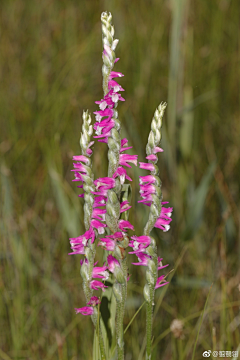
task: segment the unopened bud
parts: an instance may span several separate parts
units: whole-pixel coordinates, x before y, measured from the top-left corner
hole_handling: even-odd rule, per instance
[[[146,277],[148,284],[153,285],[155,285],[154,277],[152,273],[148,268],[146,272]]]
[[[150,289],[148,284],[145,284],[143,292],[144,297],[147,302],[150,302],[151,300],[150,293]]]
[[[122,286],[118,283],[114,283],[113,288],[113,292],[115,297],[118,302],[121,302],[122,300]]]

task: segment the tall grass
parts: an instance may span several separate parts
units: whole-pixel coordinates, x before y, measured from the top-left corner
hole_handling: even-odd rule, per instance
[[[239,327],[240,241],[239,184],[240,162],[239,138],[240,128],[239,89],[239,27],[240,4],[236,1],[165,1],[161,0],[139,1],[67,1],[47,0],[39,2],[18,0],[12,1],[2,0],[0,4],[0,110],[1,132],[0,144],[1,160],[1,234],[0,257],[1,274],[0,335],[0,359],[11,359],[92,359],[93,330],[90,320],[74,314],[74,307],[83,307],[84,301],[79,273],[79,259],[68,256],[69,248],[68,238],[82,233],[82,217],[81,202],[71,181],[71,156],[79,152],[79,139],[83,106],[93,111],[97,109],[93,101],[102,97],[101,80],[101,36],[100,13],[107,10],[113,13],[116,35],[120,40],[117,56],[121,57],[116,69],[124,73],[121,84],[126,90],[126,102],[118,108],[124,131],[143,162],[145,146],[153,109],[163,100],[169,100],[169,112],[164,124],[164,163],[160,162],[161,179],[166,184],[163,195],[170,200],[175,209],[171,233],[160,236],[157,230],[154,235],[158,240],[161,254],[175,271],[169,275],[172,279],[167,291],[163,289],[157,293],[153,345],[154,359],[191,359],[195,343],[195,359],[201,358],[203,350],[236,350],[240,345]],[[144,352],[145,317],[140,310],[126,331],[126,360],[141,359]],[[132,268],[129,256],[130,277],[125,327],[144,301],[141,291],[143,275]],[[93,163],[100,176],[106,174],[106,147],[96,143]],[[142,206],[130,214],[130,221],[135,224],[136,233],[140,233],[146,215]],[[170,329],[171,321],[179,318],[183,324],[183,334],[176,339]],[[138,185],[133,183],[132,198],[135,206],[138,199]],[[202,312],[212,282],[212,288],[198,335]]]

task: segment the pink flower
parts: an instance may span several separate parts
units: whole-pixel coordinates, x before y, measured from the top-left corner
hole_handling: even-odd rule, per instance
[[[95,278],[101,278],[105,280],[107,280],[109,277],[109,273],[105,270],[107,270],[107,266],[104,266],[100,267],[93,267],[92,277]]]
[[[80,254],[84,255],[82,254],[85,254],[85,250],[84,245],[74,245],[71,247],[73,250],[73,252],[72,253],[68,253],[68,255]]]
[[[102,289],[102,291],[105,291],[105,287],[106,288],[108,287],[104,285],[104,284],[97,280],[92,280],[90,283],[90,285],[91,289],[95,290]]]
[[[120,158],[119,164],[123,166],[130,167],[131,169],[131,167],[128,163],[130,162],[134,164],[136,167],[137,165],[137,157],[139,156],[135,155],[122,154],[121,153]]]
[[[100,299],[96,296],[92,296],[94,297],[91,297],[90,301],[86,304],[88,305],[93,306],[95,306],[101,303]]]
[[[101,121],[102,117],[106,117],[107,115],[107,119],[110,120],[112,117],[114,113],[114,110],[112,109],[106,108],[103,112],[102,110],[98,111],[97,111],[93,113],[96,115],[96,120],[97,122]]]
[[[146,182],[150,184],[152,184],[156,182],[155,176],[151,175],[146,175],[148,176],[139,176],[139,179],[140,185]]]
[[[106,205],[106,203],[107,197],[102,195],[98,195],[100,196],[95,196],[93,206],[94,208],[100,206],[101,206],[101,207]]]
[[[71,245],[76,244],[80,244],[86,246],[89,239],[90,240],[91,238],[91,243],[93,243],[95,239],[95,234],[92,227],[90,227],[84,234],[75,238],[70,238],[70,243]]]
[[[166,208],[162,206],[160,215],[156,222],[154,226],[161,229],[165,232],[169,230],[170,229],[170,225],[169,225],[172,220],[171,217],[173,209],[172,207]],[[162,204],[166,204],[168,202],[162,202]]]
[[[122,91],[126,91],[116,82],[117,81],[111,80],[108,82],[108,86],[109,90],[112,89],[113,89],[114,92]]]
[[[105,220],[106,209],[102,209],[94,208],[92,212],[92,218],[98,219],[102,221],[106,221]]]
[[[102,190],[102,189],[106,190],[111,189],[115,187],[115,180],[113,178],[107,177],[103,177],[105,178],[99,178],[94,181],[94,185],[95,185],[97,190]]]
[[[94,311],[93,307],[86,306],[86,307],[79,308],[75,308],[75,310],[76,314],[81,313],[83,315],[93,315]]]
[[[116,77],[123,77],[124,75],[122,73],[113,71],[110,73],[109,80],[111,80]]]
[[[169,264],[163,266],[162,263],[163,258],[158,257],[158,267],[159,265],[158,270],[162,270],[164,268],[169,266]]]
[[[123,232],[124,230],[125,229],[129,229],[134,230],[134,227],[129,221],[125,220],[120,220],[118,224],[120,230],[121,229]]]
[[[99,234],[103,234],[104,232],[104,227],[108,226],[107,225],[100,222],[100,221],[94,219],[92,220],[91,221],[91,226],[94,228],[96,228]]]
[[[163,149],[159,147],[155,147],[153,151],[154,155],[155,154],[159,152],[163,152],[164,150]]]
[[[116,242],[109,237],[105,237],[107,238],[101,238],[101,241],[99,241],[98,246],[102,246],[105,250],[109,251],[113,251],[115,249],[116,243]]]
[[[133,265],[137,265],[148,266],[148,260],[151,259],[151,256],[148,255],[141,252],[140,252],[136,254],[138,258],[138,261],[140,262],[136,263],[132,263]]]
[[[131,239],[133,239],[129,244],[130,247],[133,247],[134,252],[129,252],[129,254],[136,254],[140,252],[145,252],[145,249],[149,246],[151,242],[151,238],[149,236],[143,235],[143,236],[136,237],[138,236],[132,236]]]
[[[76,161],[81,161],[87,164],[89,164],[89,158],[83,155],[75,155],[74,157],[73,155],[73,160]]]
[[[145,158],[148,160],[151,161],[156,161],[158,159],[156,155],[152,154],[151,154]]]
[[[121,141],[121,147],[120,152],[123,152],[127,150],[132,148],[132,146],[128,147],[123,145],[127,145],[128,143],[128,139],[127,138],[123,138]]]
[[[165,279],[164,281],[165,275],[161,275],[163,276],[160,276],[157,280],[155,288],[156,289],[168,284],[170,282],[166,282]]]
[[[155,169],[154,165],[150,163],[147,163],[139,162],[140,166],[140,169],[146,169],[144,170],[154,171]]]
[[[110,272],[114,273],[115,267],[117,267],[115,266],[120,267],[120,265],[117,259],[111,255],[108,255],[107,259],[108,263],[108,268]]]
[[[129,202],[127,200],[121,203],[120,204],[120,213],[124,212],[130,209],[131,207],[129,204]]]
[[[127,174],[126,169],[124,169],[124,168],[120,166],[120,168],[119,166],[113,175],[113,178],[116,178],[118,176],[120,177],[120,181],[121,185],[123,185],[125,181],[125,178],[129,180],[129,181],[133,181],[132,180]]]
[[[150,194],[154,194],[156,193],[156,189],[154,185],[150,184],[145,184],[147,185],[140,185],[140,195],[141,193],[143,197],[148,195]]]

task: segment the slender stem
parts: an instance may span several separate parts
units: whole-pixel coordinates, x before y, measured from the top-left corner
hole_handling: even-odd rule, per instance
[[[91,317],[98,336],[98,338],[100,349],[101,360],[106,360],[105,348],[104,344],[103,335],[101,329],[99,316],[97,314],[93,314]]]
[[[151,302],[147,302],[146,313],[146,334],[147,338],[146,353],[146,360],[151,360],[151,350],[152,332],[153,312],[152,302],[151,304]]]

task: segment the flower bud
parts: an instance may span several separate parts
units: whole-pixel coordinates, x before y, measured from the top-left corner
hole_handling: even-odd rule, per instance
[[[156,254],[153,247],[152,246],[148,246],[146,249],[146,253],[151,256],[154,256]]]
[[[147,302],[150,302],[151,300],[150,293],[150,289],[148,284],[145,284],[143,292],[144,297]]]
[[[88,247],[85,248],[85,253],[86,257],[89,262],[93,261],[93,254],[90,248]]]
[[[113,292],[115,297],[118,302],[121,302],[122,300],[122,286],[118,283],[114,283],[113,288]]]
[[[148,268],[146,272],[146,277],[148,284],[153,285],[155,285],[154,277],[152,273]]]
[[[121,268],[121,267],[116,266],[114,270],[114,275],[115,277],[118,282],[118,283],[123,284],[125,284],[125,281],[123,272]]]
[[[151,274],[156,274],[157,268],[154,261],[150,259],[148,262],[148,266],[149,270],[153,273]]]
[[[129,243],[129,237],[126,235],[125,235],[123,240],[121,242],[121,246],[125,249],[128,247]]]
[[[90,279],[88,272],[88,266],[84,261],[81,267],[80,272],[80,273],[82,277],[83,281],[89,281]]]

